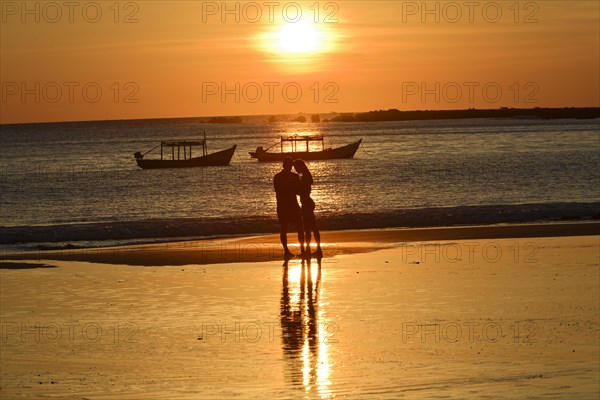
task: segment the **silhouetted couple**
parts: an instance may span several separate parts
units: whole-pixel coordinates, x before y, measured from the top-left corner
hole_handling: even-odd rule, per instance
[[[298,232],[298,238],[302,255],[310,256],[310,251],[311,233],[314,233],[315,240],[317,244],[316,256],[322,256],[322,252],[320,242],[320,234],[317,227],[314,214],[315,204],[310,195],[313,182],[313,177],[303,160],[293,160],[287,156],[283,161],[283,170],[276,174],[274,178],[274,185],[277,201],[277,213],[279,222],[281,229],[280,238],[285,252],[284,256],[287,258],[294,256],[288,248],[287,239],[287,230],[289,225],[295,226]],[[302,207],[298,204],[297,197],[299,194]],[[292,171],[293,166],[298,173]]]

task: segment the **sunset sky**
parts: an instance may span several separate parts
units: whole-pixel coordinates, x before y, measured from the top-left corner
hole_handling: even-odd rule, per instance
[[[394,108],[403,110],[520,107],[600,106],[600,10],[598,1],[407,2],[403,1],[261,2],[142,1],[130,2],[73,2],[71,7],[61,2],[1,2],[0,68],[2,85],[0,123],[263,114],[347,112]]]

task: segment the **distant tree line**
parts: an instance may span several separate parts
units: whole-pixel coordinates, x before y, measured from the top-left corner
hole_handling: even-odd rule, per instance
[[[498,109],[476,109],[472,108],[461,110],[424,110],[402,111],[397,109],[379,110],[357,113],[348,113],[340,114],[330,119],[323,119],[322,122],[371,122],[394,121],[451,119],[488,118],[528,118],[551,119],[589,119],[600,118],[600,107],[578,108],[574,107],[562,108],[534,108],[526,109],[502,107]],[[213,117],[207,120],[208,123],[243,123],[242,117],[236,116],[234,117]],[[291,122],[307,122],[307,117],[301,114],[291,120]],[[310,122],[317,123],[321,122],[320,114],[313,114],[310,118]],[[275,116],[270,116],[267,121],[271,123],[279,122]]]
[[[487,118],[525,118],[558,119],[568,118],[587,119],[600,118],[600,108],[596,107],[582,108],[541,108],[523,109],[503,107],[499,109],[474,109],[474,108],[463,110],[427,110],[401,111],[397,109],[382,110],[378,110],[360,113],[348,113],[339,115],[328,120],[324,120],[324,122],[365,122],[388,121],[424,120],[443,119]]]
[[[206,122],[211,123],[241,123],[243,122],[241,117],[237,116],[235,117],[213,117],[211,118]]]
[[[290,121],[293,122],[299,122],[303,123],[307,121],[307,119],[305,115],[300,114],[295,118]],[[318,114],[312,114],[310,120],[311,118],[311,122],[316,123],[320,122],[320,115]],[[275,116],[270,116],[266,122],[273,123],[279,122]]]

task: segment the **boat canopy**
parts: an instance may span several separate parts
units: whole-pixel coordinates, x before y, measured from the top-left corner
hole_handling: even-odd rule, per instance
[[[187,160],[193,158],[192,153],[192,148],[195,146],[202,146],[202,157],[207,155],[206,135],[203,131],[204,139],[190,141],[184,140],[177,140],[161,141],[160,144],[143,154],[139,152],[134,153],[135,159],[143,159],[144,156],[149,153],[160,147],[160,160],[164,160],[165,149],[171,148],[171,160]],[[175,150],[177,147],[177,159],[175,156]]]
[[[161,161],[163,158],[164,148],[171,148],[171,159],[184,160],[192,158],[192,146],[202,146],[202,156],[206,156],[207,152],[206,139],[196,141],[161,141]],[[177,148],[177,158],[175,158],[175,148]],[[181,158],[182,152],[183,154],[183,158]]]
[[[283,154],[283,147],[285,142],[291,142],[292,152],[297,152],[297,146],[298,142],[304,142],[306,147],[306,152],[309,152],[309,142],[315,142],[320,141],[322,150],[324,150],[324,139],[323,135],[298,135],[297,134],[290,136],[281,136],[281,151]]]

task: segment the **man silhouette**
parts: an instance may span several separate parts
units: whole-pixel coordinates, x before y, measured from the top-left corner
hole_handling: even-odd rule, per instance
[[[276,194],[278,220],[281,228],[280,235],[280,239],[285,252],[284,255],[287,258],[294,256],[288,248],[287,241],[287,231],[288,225],[294,225],[297,229],[301,252],[304,253],[304,234],[300,207],[297,200],[297,194],[299,190],[300,182],[300,176],[292,171],[293,161],[289,156],[283,159],[283,169],[274,176],[274,186]]]

